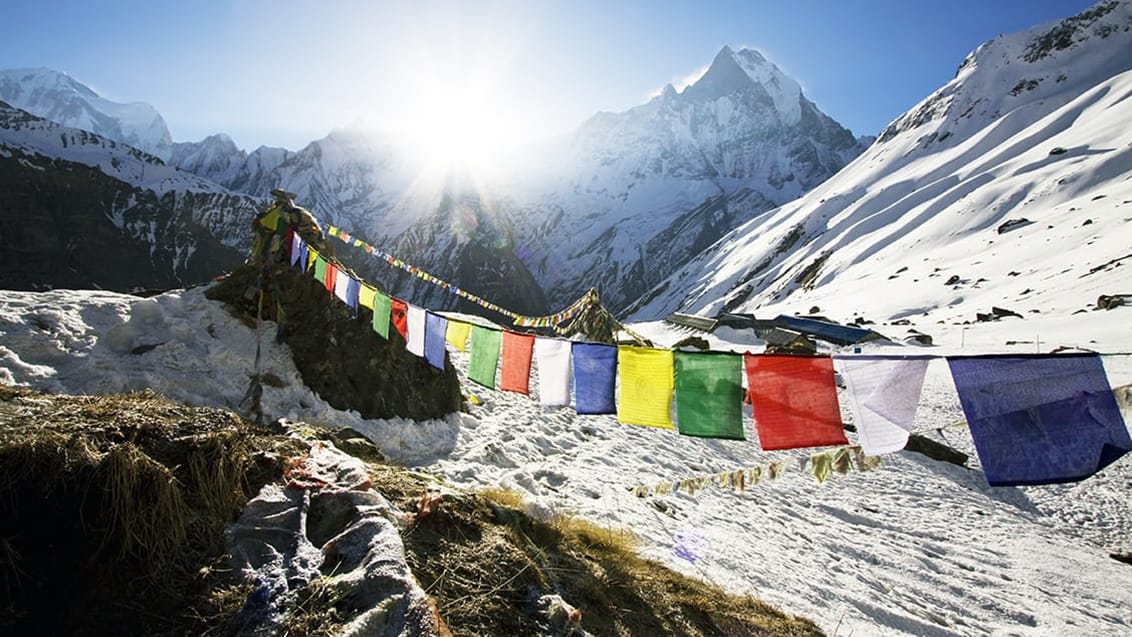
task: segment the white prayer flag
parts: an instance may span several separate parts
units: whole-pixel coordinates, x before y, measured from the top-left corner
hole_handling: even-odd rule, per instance
[[[411,353],[420,357],[424,357],[425,353],[426,321],[426,311],[422,308],[407,304],[407,330],[408,334],[407,338],[406,349]]]
[[[534,352],[538,373],[540,405],[545,406],[566,406],[570,405],[571,369],[571,341],[539,337],[535,339]]]
[[[929,359],[884,359],[856,356],[834,356],[846,383],[850,410],[853,416],[862,450],[867,455],[881,455],[901,450],[906,446],[913,424]]]
[[[349,304],[348,295],[349,281],[350,283],[351,277],[343,270],[339,269],[336,276],[334,284],[334,295],[345,303]]]

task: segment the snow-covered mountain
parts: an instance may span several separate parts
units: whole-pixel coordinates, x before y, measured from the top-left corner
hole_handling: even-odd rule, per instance
[[[109,139],[133,146],[163,159],[169,159],[172,140],[165,122],[159,113],[150,105],[142,102],[118,103],[100,96],[87,86],[64,73],[44,68],[0,70],[0,101],[65,126],[92,132]]]
[[[7,230],[2,234],[3,287],[23,289],[96,286],[117,289],[182,286],[207,280],[239,263],[250,244],[249,222],[262,207],[262,201],[234,193],[190,173],[181,171],[142,151],[88,131],[63,126],[0,102],[0,212]]]
[[[799,85],[755,50],[722,48],[702,77],[679,93],[670,85],[646,104],[618,114],[600,113],[589,120],[559,148],[541,150],[544,156],[559,156],[559,167],[541,180],[517,171],[513,197],[517,203],[515,236],[526,245],[530,267],[553,301],[563,304],[595,285],[610,308],[624,307],[730,228],[770,208],[793,199],[828,178],[863,150],[869,139],[859,140],[806,99]]]
[[[488,182],[460,174],[434,174],[390,137],[354,129],[340,129],[298,151],[262,160],[253,152],[242,169],[240,152],[223,137],[175,147],[172,162],[235,190],[262,196],[277,186],[293,192],[314,214],[445,278],[472,270],[450,248],[476,242],[514,247],[500,256],[510,262],[516,254],[544,292],[551,307],[568,303],[595,286],[610,307],[624,306],[736,224],[795,197],[829,177],[866,146],[806,99],[797,83],[755,51],[723,48],[703,76],[680,93],[670,86],[650,102],[623,113],[598,113],[572,134],[516,153],[506,168],[506,179]],[[448,202],[487,200],[492,222],[468,235],[466,224],[453,224]],[[482,276],[458,282],[468,289],[485,291],[509,284],[480,270]],[[417,287],[410,293],[429,298],[429,290]]]
[[[142,118],[143,106],[112,103],[65,75],[45,70],[5,72],[0,81],[16,104],[49,119],[135,145],[188,172],[233,191],[261,198],[280,187],[298,194],[297,201],[321,218],[470,290],[482,293],[513,288],[516,280],[531,281],[514,300],[538,313],[568,303],[595,286],[612,309],[625,306],[734,226],[821,183],[861,151],[866,145],[807,101],[798,84],[755,51],[723,48],[700,79],[679,93],[670,85],[650,102],[623,113],[598,113],[572,134],[515,154],[502,181],[485,183],[480,176],[436,172],[389,136],[350,128],[339,129],[297,151],[263,147],[248,154],[221,133],[197,142],[171,143],[159,116]],[[411,281],[401,281],[393,291],[420,301],[451,308],[458,298],[435,294]],[[234,223],[231,234],[218,237],[229,246],[246,240],[246,229]],[[375,277],[385,274],[379,264],[353,264]],[[158,123],[162,135],[148,135],[140,120]]]
[[[1128,241],[1132,219],[1132,1],[1107,0],[1074,17],[994,39],[980,46],[960,65],[955,78],[884,129],[874,145],[834,177],[797,200],[755,218],[736,229],[646,296],[633,308],[635,318],[657,317],[677,309],[709,316],[722,311],[744,311],[772,317],[780,313],[806,313],[814,306],[835,320],[911,321],[926,333],[937,326],[975,320],[977,312],[989,313],[993,305],[1006,306],[1027,318],[1011,319],[1032,341],[1043,317],[1071,314],[1094,305],[1101,294],[1129,294],[1126,267],[1132,264]],[[904,327],[876,327],[898,337]],[[1021,276],[1037,284],[1020,285]]]

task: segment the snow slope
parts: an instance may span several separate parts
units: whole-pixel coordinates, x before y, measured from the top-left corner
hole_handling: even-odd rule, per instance
[[[770,318],[780,313],[806,313],[816,305],[822,314],[840,322],[862,317],[878,322],[877,330],[897,338],[912,328],[935,335],[956,329],[1001,305],[1026,317],[1012,320],[1009,340],[1046,340],[1044,320],[1073,318],[1082,339],[1094,329],[1091,314],[1075,314],[1093,306],[1101,294],[1129,293],[1126,269],[1132,259],[1127,237],[1132,229],[1132,99],[1132,2],[1102,2],[1077,17],[996,39],[981,46],[964,61],[955,79],[889,126],[870,149],[828,181],[801,198],[736,229],[635,305],[635,319],[655,318],[676,310],[712,316],[721,311],[746,311]],[[891,325],[907,319],[911,327]],[[1014,230],[1002,226],[1016,220]]]
[[[267,323],[259,336],[263,369],[282,379],[282,387],[264,386],[266,411],[271,416],[354,427],[372,438],[393,461],[442,476],[458,486],[504,486],[521,492],[536,516],[568,511],[640,538],[643,554],[739,594],[752,593],[791,612],[811,617],[833,635],[1091,635],[1132,633],[1132,568],[1109,558],[1107,552],[1132,550],[1132,511],[1127,496],[1132,480],[1132,459],[1126,457],[1088,480],[1070,485],[1017,488],[989,488],[981,473],[902,452],[885,457],[877,470],[833,476],[821,486],[799,466],[811,451],[762,452],[753,437],[749,412],[745,418],[749,441],[706,440],[617,423],[612,416],[576,416],[571,409],[544,409],[532,398],[465,385],[482,403],[471,411],[428,422],[363,420],[354,412],[335,411],[303,385],[286,348],[274,342],[274,324]],[[94,291],[0,292],[0,381],[47,391],[93,393],[149,389],[188,403],[238,409],[254,364],[258,336],[196,288],[145,299]],[[748,487],[745,492],[717,487],[640,499],[631,495],[630,488],[780,462],[788,464],[783,476]],[[962,418],[944,362],[933,362],[917,414],[917,429],[930,433]],[[1132,359],[1112,356],[1105,361],[1113,384],[1132,383]],[[633,326],[664,345],[684,336],[656,322]],[[760,349],[730,333],[709,338],[713,349]],[[954,426],[939,433],[947,443],[972,452],[967,430]],[[1127,315],[1119,310],[1100,315],[1110,323],[1127,325]],[[464,379],[468,357],[450,350],[450,355]],[[1111,349],[1126,341],[1109,340],[1097,346]],[[996,329],[997,325],[979,324],[971,332]],[[1116,335],[1122,327],[1099,330]]]

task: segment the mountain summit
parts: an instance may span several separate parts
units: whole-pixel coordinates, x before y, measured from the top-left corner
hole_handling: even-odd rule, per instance
[[[38,116],[68,127],[92,132],[109,139],[127,144],[168,161],[172,138],[164,120],[154,107],[144,102],[120,103],[105,99],[87,86],[64,73],[45,68],[0,70],[0,101]]]
[[[695,82],[686,88],[682,94],[684,98],[699,101],[709,101],[737,94],[749,94],[754,100],[772,106],[786,125],[796,124],[801,116],[802,91],[799,84],[762,56],[757,50],[745,49],[733,53],[729,46],[724,46],[705,73]]]

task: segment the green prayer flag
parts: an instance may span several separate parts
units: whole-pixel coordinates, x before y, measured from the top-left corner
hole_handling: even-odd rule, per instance
[[[693,352],[675,351],[675,395],[678,432],[685,435],[704,437],[745,440],[742,420],[742,359],[740,355],[723,352]]]
[[[379,290],[374,294],[373,307],[373,328],[376,333],[388,340],[389,336],[390,319],[391,311],[391,298]]]
[[[325,275],[327,267],[327,263],[321,255],[317,255],[315,260],[313,278],[321,283],[325,280]]]
[[[468,370],[468,378],[488,388],[495,388],[495,380],[501,348],[502,332],[473,325],[471,332],[471,353]]]
[[[811,458],[811,463],[813,474],[819,484],[823,483],[830,473],[833,467],[833,457],[831,452],[827,451],[814,454]]]

